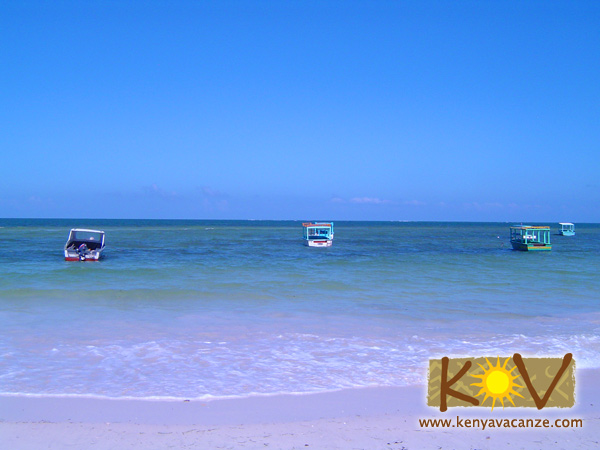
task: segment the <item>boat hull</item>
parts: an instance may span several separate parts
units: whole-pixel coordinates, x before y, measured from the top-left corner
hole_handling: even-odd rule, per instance
[[[90,253],[86,255],[80,256],[77,252],[65,251],[65,261],[71,261],[92,262],[99,261],[103,253],[95,251]]]
[[[528,244],[516,242],[511,242],[513,249],[521,251],[547,251],[551,250],[552,246],[548,244],[538,243],[528,243]]]
[[[305,240],[304,242],[306,246],[313,247],[331,247],[332,245],[332,240]]]
[[[575,234],[575,232],[573,231],[559,231],[559,235],[566,236],[574,236]]]

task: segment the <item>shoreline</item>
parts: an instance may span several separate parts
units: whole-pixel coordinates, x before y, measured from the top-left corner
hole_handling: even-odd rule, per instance
[[[100,449],[123,448],[243,448],[247,449],[270,448],[288,449],[301,448],[353,449],[498,448],[518,444],[516,448],[546,448],[560,443],[569,448],[598,448],[600,436],[600,387],[596,382],[600,377],[600,369],[579,369],[576,376],[576,405],[572,408],[549,408],[542,411],[522,408],[497,409],[492,412],[487,408],[451,408],[446,414],[426,405],[426,386],[363,388],[315,394],[265,396],[204,401],[114,400],[109,399],[0,396],[0,437],[7,447],[24,450],[44,448],[89,448]],[[557,429],[497,429],[421,428],[418,419],[454,418],[458,415],[467,418],[583,418],[583,428]]]
[[[0,396],[0,422],[54,422],[89,423],[98,422],[170,425],[230,425],[244,423],[290,422],[347,417],[362,415],[395,414],[399,411],[399,401],[413,405],[423,403],[426,397],[426,386],[410,386],[406,387],[368,387],[320,393],[264,395],[225,399],[193,400],[112,399],[80,397],[54,397]],[[409,412],[417,412],[414,407]]]

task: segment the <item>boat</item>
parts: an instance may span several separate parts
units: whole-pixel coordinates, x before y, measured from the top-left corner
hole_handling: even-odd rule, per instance
[[[303,223],[303,234],[304,244],[310,247],[331,247],[334,236],[333,222],[316,222],[314,223],[310,222],[308,223]]]
[[[546,251],[551,250],[552,247],[550,241],[550,226],[536,226],[522,225],[520,226],[514,226],[510,228],[510,241],[513,249],[524,251]]]
[[[70,230],[68,239],[64,249],[65,261],[97,261],[101,258],[105,245],[105,235],[104,231],[87,229],[80,229],[76,228]]]
[[[558,224],[562,227],[559,231],[559,235],[566,236],[575,236],[574,225],[573,223],[560,223]]]

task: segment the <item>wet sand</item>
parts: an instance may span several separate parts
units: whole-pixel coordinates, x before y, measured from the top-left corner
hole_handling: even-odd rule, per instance
[[[0,436],[4,448],[19,449],[113,449],[117,448],[178,449],[194,448],[199,449],[265,449],[485,449],[504,448],[527,449],[562,448],[598,448],[600,444],[600,370],[578,370],[577,375],[577,400],[574,409],[520,409],[452,408],[444,414],[426,405],[425,386],[397,388],[368,388],[307,395],[284,395],[205,401],[116,400],[87,398],[0,397]],[[515,429],[487,428],[429,428],[420,426],[419,419],[456,419],[457,415],[463,418],[497,419],[502,418],[548,418],[551,423],[558,419],[583,419],[583,428],[519,428]]]

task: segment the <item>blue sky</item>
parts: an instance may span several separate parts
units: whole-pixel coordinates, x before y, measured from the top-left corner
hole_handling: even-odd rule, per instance
[[[600,222],[600,2],[592,1],[376,1],[240,1],[52,2],[26,1],[0,3],[0,217],[388,220],[549,221]]]

